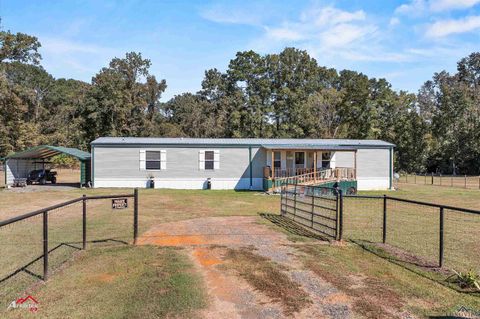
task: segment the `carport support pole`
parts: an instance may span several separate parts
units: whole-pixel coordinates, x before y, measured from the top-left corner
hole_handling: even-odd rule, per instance
[[[82,247],[84,251],[86,248],[86,234],[87,228],[86,219],[87,209],[86,200],[86,196],[84,193],[83,197],[82,202],[83,209],[81,210],[83,211],[82,218],[82,235],[83,243]]]
[[[43,212],[43,279],[45,282],[48,278],[48,211],[44,211],[46,212]]]
[[[138,190],[136,187],[134,190],[134,228],[133,232],[134,238],[134,245],[138,244],[137,243],[138,233]]]

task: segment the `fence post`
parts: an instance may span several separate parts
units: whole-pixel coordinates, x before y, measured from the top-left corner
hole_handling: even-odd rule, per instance
[[[417,174],[415,172],[414,174],[414,184],[416,184],[416,178]]]
[[[453,187],[453,174],[451,177],[451,184],[450,182],[451,185],[449,186]]]
[[[48,211],[44,211],[46,212],[43,212],[43,279],[45,282],[48,278]]]
[[[384,195],[383,200],[383,218],[382,239],[384,244],[386,243],[387,229],[387,197],[388,196]]]
[[[294,192],[294,207],[293,220],[295,221],[296,214],[296,210],[297,196],[297,182],[295,183]]]
[[[133,229],[134,235],[134,245],[138,244],[137,243],[138,233],[138,188],[135,188],[134,191],[134,231]]]
[[[311,228],[314,228],[314,222],[315,206],[315,196],[314,192],[315,188],[313,187],[312,186],[313,192],[311,195],[312,197],[312,207],[311,224]]]
[[[425,176],[424,185],[427,185],[427,173],[425,173]]]
[[[342,190],[340,189],[338,190],[339,208],[339,230],[338,239],[340,242],[343,238],[343,197]]]
[[[439,174],[440,178],[440,186],[442,186],[442,174],[441,173]]]
[[[465,184],[465,190],[467,187],[467,176],[465,173],[465,181],[464,186]]]
[[[444,207],[440,207],[440,223],[439,242],[439,267],[441,268],[443,267],[444,251]]]
[[[432,171],[431,176],[431,185],[434,185],[434,175]]]
[[[86,196],[84,193],[82,201],[83,208],[82,221],[82,233],[83,244],[82,246],[84,251],[86,248],[86,236],[87,226],[86,221],[87,207]]]

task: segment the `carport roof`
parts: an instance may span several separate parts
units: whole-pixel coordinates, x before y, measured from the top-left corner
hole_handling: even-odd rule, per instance
[[[42,145],[36,147],[30,148],[23,151],[8,155],[3,159],[21,159],[45,159],[61,154],[66,154],[74,157],[82,161],[87,160],[91,158],[91,154],[87,152],[74,148],[70,148],[59,146]]]

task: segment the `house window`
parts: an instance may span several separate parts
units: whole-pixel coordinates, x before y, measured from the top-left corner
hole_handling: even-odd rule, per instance
[[[207,170],[213,170],[214,168],[214,164],[215,160],[214,151],[205,151],[205,165],[204,169]]]
[[[323,152],[322,155],[322,168],[330,168],[331,156],[332,156],[331,152]]]
[[[160,170],[161,168],[161,152],[159,151],[146,151],[146,159],[145,166],[146,170]]]
[[[281,152],[274,152],[274,168],[277,169],[281,169]]]
[[[295,152],[295,167],[298,168],[304,168],[305,166],[305,152]]]

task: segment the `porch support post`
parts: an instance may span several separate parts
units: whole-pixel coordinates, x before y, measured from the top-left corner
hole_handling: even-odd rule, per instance
[[[354,178],[356,181],[357,177],[357,150],[355,150],[354,155]]]
[[[318,151],[314,150],[313,163],[314,161],[314,181],[316,184],[317,170],[317,152]]]
[[[272,178],[273,180],[275,176],[274,172],[275,173],[274,155],[275,153],[273,149],[272,148],[271,155],[271,166]]]

